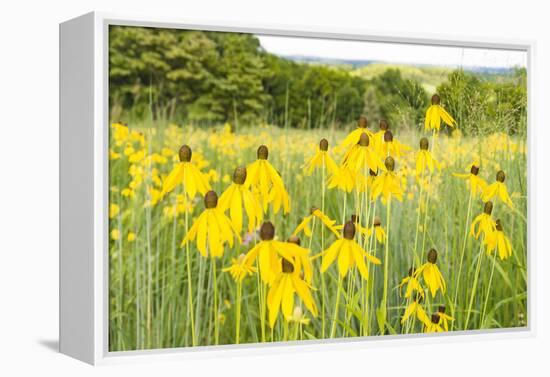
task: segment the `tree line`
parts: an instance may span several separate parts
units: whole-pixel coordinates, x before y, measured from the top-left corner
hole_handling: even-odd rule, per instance
[[[111,117],[131,120],[144,119],[152,114],[180,123],[190,122],[201,126],[229,122],[237,126],[264,122],[284,127],[302,128],[339,127],[353,123],[363,112],[373,119],[387,119],[396,126],[407,128],[420,127],[431,93],[427,93],[421,83],[403,77],[399,69],[389,69],[371,79],[364,79],[350,67],[296,62],[269,53],[262,49],[258,39],[250,34],[119,26],[111,26],[109,32],[109,90]],[[455,115],[465,132],[483,132],[495,129],[505,129],[512,133],[524,131],[525,125],[526,91],[526,74],[524,69],[517,69],[505,80],[484,80],[480,75],[458,70],[450,73],[446,81],[437,88],[450,112]]]

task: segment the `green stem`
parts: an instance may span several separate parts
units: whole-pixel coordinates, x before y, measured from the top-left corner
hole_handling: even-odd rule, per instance
[[[338,284],[337,292],[334,310],[334,314],[333,315],[331,329],[330,338],[334,338],[336,331],[336,325],[338,314],[339,305],[342,288],[342,278],[340,274],[339,273]]]
[[[242,288],[242,282],[238,280],[237,284],[236,305],[236,324],[235,339],[235,343],[238,344],[240,343],[240,324],[241,310]]]
[[[186,245],[187,282],[188,290],[188,309],[189,313],[191,330],[192,338],[192,345],[195,346],[196,344],[195,327],[194,316],[194,312],[192,287],[191,264],[190,251],[189,242],[187,242]],[[187,234],[189,227],[188,211],[186,209],[185,214],[185,229]]]
[[[390,229],[391,207],[391,201],[392,199],[390,194],[387,201],[386,222],[386,238],[385,247],[384,266],[383,289],[383,297],[381,306],[383,311],[383,325],[381,329],[381,333],[383,334],[385,330],[385,324],[387,313],[387,304],[388,282],[388,276],[389,254],[389,243]]]
[[[467,313],[466,321],[465,323],[464,330],[468,329],[469,320],[471,315],[471,311],[476,293],[479,276],[483,254],[483,239],[480,244],[478,259],[478,261],[476,267],[473,285],[472,290],[470,297],[469,305]]]
[[[494,273],[495,266],[496,262],[496,256],[497,250],[494,250],[493,261],[492,259],[493,264],[492,264],[490,276],[487,291],[485,300],[482,313],[480,324],[480,328],[483,328],[485,317],[488,301],[490,295]]]
[[[214,345],[218,345],[219,341],[219,337],[218,304],[218,294],[217,279],[216,262],[215,257],[211,256],[212,265],[213,279],[213,288],[214,292],[213,303],[214,309],[213,307],[214,313]]]
[[[453,304],[452,309],[451,307],[452,313],[452,317],[456,319],[455,314],[457,302],[460,283],[461,275],[463,264],[464,256],[468,238],[468,234],[469,224],[471,212],[472,196],[472,192],[470,191],[466,221],[464,239],[462,247],[458,273]],[[455,321],[452,321],[451,326],[451,331],[453,330]]]

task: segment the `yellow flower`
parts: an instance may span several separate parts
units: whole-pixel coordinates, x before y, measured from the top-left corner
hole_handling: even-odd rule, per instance
[[[129,242],[133,242],[136,238],[136,237],[135,233],[134,233],[130,231],[129,233],[128,231],[127,237],[127,241]]]
[[[114,240],[118,240],[120,235],[120,233],[118,229],[113,229],[111,232],[111,239]]]
[[[386,238],[386,234],[384,230],[381,226],[381,222],[380,218],[376,217],[375,217],[373,225],[373,227],[369,228],[367,232],[367,236],[369,237],[372,235],[373,231],[378,242],[383,244],[384,243]]]
[[[295,242],[283,242],[274,240],[275,234],[275,228],[271,222],[264,222],[260,228],[260,242],[249,251],[246,255],[244,262],[247,266],[251,267],[256,259],[258,261],[260,276],[263,282],[267,284],[271,284],[276,275],[278,266],[277,262],[280,257],[290,260],[299,260],[304,272],[304,278],[306,282],[310,283],[312,279],[313,273],[311,262],[309,259],[309,250],[301,247]]]
[[[359,217],[357,214],[351,214],[350,219],[354,224],[356,228],[356,233],[358,232],[361,236],[367,237],[369,233],[367,229],[360,224]],[[344,227],[345,223],[340,225],[333,226],[336,230],[341,232]],[[341,237],[341,233],[335,233],[339,239]]]
[[[256,198],[244,184],[247,176],[247,171],[245,167],[237,167],[234,172],[233,177],[233,183],[224,191],[220,197],[219,207],[224,212],[229,209],[230,218],[236,231],[240,234],[243,227],[243,206],[248,218],[248,232],[252,232],[259,225],[263,218],[263,214],[262,209]]]
[[[438,94],[434,94],[431,99],[432,105],[428,108],[426,112],[425,123],[425,130],[432,130],[434,129],[439,130],[441,125],[441,121],[452,127],[456,126],[456,122],[440,104],[440,98]]]
[[[313,157],[307,161],[304,167],[305,173],[310,176],[316,168],[324,167],[328,172],[333,174],[337,173],[338,169],[337,165],[328,153],[328,141],[324,138],[319,142],[319,147]]]
[[[423,296],[416,294],[413,299],[407,307],[401,320],[401,324],[405,323],[407,319],[413,315],[415,315],[418,320],[423,324],[426,325],[429,323],[429,319],[424,309],[420,303],[422,300]]]
[[[232,265],[228,267],[221,270],[224,272],[229,272],[231,276],[236,282],[240,282],[247,276],[251,275],[258,270],[254,267],[249,266],[244,263],[245,258],[245,254],[240,254],[238,258],[232,258],[231,264]]]
[[[345,155],[342,165],[345,166],[349,166],[353,172],[364,172],[368,168],[375,171],[379,170],[385,170],[384,164],[382,162],[374,149],[370,144],[369,137],[364,131],[360,136],[359,142],[352,147]]]
[[[407,285],[404,298],[408,298],[412,297],[412,293],[416,291],[418,295],[424,298],[424,291],[420,283],[415,275],[415,270],[412,266],[409,270],[408,275],[403,279],[399,285],[400,292],[401,294],[401,289],[405,284]]]
[[[290,199],[288,193],[285,188],[282,179],[279,174],[267,159],[268,157],[268,147],[262,144],[257,151],[257,160],[247,167],[247,178],[245,182],[246,187],[252,186],[257,189],[260,195],[260,200],[263,206],[264,212],[266,212],[269,203],[273,202],[273,209],[274,213],[278,212],[282,205],[285,213],[290,212]]]
[[[403,192],[400,179],[394,171],[395,165],[394,159],[390,156],[388,156],[385,161],[386,170],[378,174],[373,184],[372,197],[375,201],[381,194],[386,201],[391,198],[395,196],[399,201],[403,201]]]
[[[185,191],[192,199],[198,191],[202,196],[211,189],[206,177],[191,161],[192,155],[192,151],[190,147],[184,144],[179,151],[179,161],[168,176],[163,182],[162,195],[170,192],[179,184],[183,184]]]
[[[426,168],[431,173],[433,173],[434,167],[441,171],[441,166],[433,157],[431,153],[428,149],[429,143],[427,138],[423,137],[420,141],[420,150],[417,155],[416,164],[416,174],[420,176]]]
[[[362,175],[359,173],[355,173],[347,166],[342,166],[338,171],[331,176],[328,183],[328,189],[337,188],[340,190],[348,193],[352,191],[355,186],[357,182],[357,176]]]
[[[483,232],[485,239],[489,239],[496,228],[496,225],[494,221],[491,216],[493,208],[493,203],[489,201],[484,204],[484,212],[476,217],[473,221],[470,228],[470,235],[478,239],[480,234]],[[477,225],[477,230],[475,229]]]
[[[117,216],[118,215],[120,211],[120,207],[117,204],[111,203],[109,209],[109,218],[113,218]]]
[[[491,233],[487,236],[485,241],[487,248],[487,253],[490,254],[496,250],[497,248],[499,257],[502,261],[506,259],[512,255],[512,246],[510,241],[508,237],[504,234],[502,226],[500,219],[497,219],[495,223],[495,231]]]
[[[440,319],[438,324],[441,326],[442,324],[443,326],[443,330],[448,331],[449,326],[449,322],[454,320],[454,318],[450,316],[445,313],[446,309],[445,305],[439,305],[437,314],[439,315]]]
[[[181,244],[182,248],[188,242],[196,239],[197,243],[197,247],[202,256],[206,257],[210,254],[211,257],[219,257],[223,256],[224,250],[224,244],[227,242],[231,248],[234,242],[234,237],[240,242],[239,234],[235,230],[229,218],[224,214],[222,210],[217,207],[218,201],[218,195],[213,191],[208,191],[205,195],[204,199],[205,209],[197,219],[187,233]]]
[[[446,284],[444,279],[439,269],[436,264],[437,258],[437,251],[432,248],[428,253],[427,257],[428,261],[422,265],[419,269],[415,271],[414,276],[417,277],[422,274],[425,283],[428,287],[434,298],[439,288],[443,294],[446,290]]]
[[[319,209],[313,206],[310,211],[310,215],[305,217],[295,230],[294,229],[293,235],[297,235],[303,231],[305,235],[311,238],[312,234],[312,231],[309,224],[314,217],[320,219],[322,223],[338,237],[340,236],[339,232],[335,226],[336,221],[331,219]]]
[[[385,132],[389,130],[389,125],[387,121],[388,120],[383,119],[379,121],[379,131],[378,131],[372,136],[371,140],[374,148],[380,156],[381,154],[382,156],[382,148],[384,141],[384,136]]]
[[[478,176],[479,172],[479,166],[476,165],[476,163],[472,163],[470,167],[470,173],[464,174],[457,173],[453,173],[454,176],[459,178],[466,179],[469,184],[470,190],[473,196],[477,196],[477,193],[482,194],[487,185],[484,179],[483,179]]]
[[[128,138],[130,133],[129,129],[125,124],[119,123],[112,123],[111,126],[113,130],[112,134],[114,139],[117,146],[121,146]]]
[[[368,120],[365,116],[361,116],[358,121],[358,127],[347,135],[346,137],[340,144],[337,148],[340,149],[344,149],[348,147],[356,145],[360,140],[361,134],[366,133],[370,139],[373,135],[374,136],[372,132],[367,128],[368,124]]]
[[[429,333],[439,332],[443,332],[444,331],[442,327],[440,326],[441,318],[439,314],[440,313],[433,313],[431,317],[431,320],[426,324],[425,325],[424,332]]]
[[[113,151],[115,150],[110,149],[109,154],[109,159],[112,160],[116,160],[120,158],[121,156],[121,154],[117,152]]]
[[[337,240],[327,249],[323,253],[323,257],[321,267],[321,272],[324,273],[336,259],[338,256],[338,266],[339,272],[342,277],[346,276],[350,268],[352,268],[356,265],[362,277],[367,280],[369,275],[367,266],[364,259],[365,257],[370,263],[377,264],[381,264],[380,260],[366,252],[358,245],[354,239],[356,231],[355,225],[352,221],[348,221],[344,226],[343,231],[343,237]]]
[[[510,208],[514,207],[513,203],[508,193],[508,191],[504,182],[506,177],[504,172],[501,170],[499,170],[496,175],[496,181],[486,187],[483,191],[482,196],[482,200],[486,202],[487,201],[492,199],[493,197],[498,196],[503,203],[507,204]]]
[[[300,278],[300,263],[299,259],[289,259],[283,258],[277,260],[277,270],[267,296],[267,306],[269,313],[269,324],[272,329],[277,319],[279,311],[282,311],[285,320],[290,321],[292,317],[294,306],[294,294],[296,293],[314,317],[318,314],[316,305],[310,291],[310,287],[305,281]]]
[[[302,309],[300,306],[296,306],[290,319],[290,322],[294,322],[301,325],[307,325],[310,323],[310,319],[304,314]]]
[[[387,156],[398,157],[398,158],[402,156],[404,152],[409,151],[411,148],[408,146],[399,142],[398,140],[394,139],[393,133],[389,129],[384,132],[382,143],[377,147],[379,148],[378,153],[381,156]]]

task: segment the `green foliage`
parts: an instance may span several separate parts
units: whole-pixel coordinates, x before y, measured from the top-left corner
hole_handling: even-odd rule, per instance
[[[460,70],[453,71],[448,77],[447,81],[439,86],[437,90],[442,99],[443,105],[455,118],[462,132],[478,134],[485,134],[497,131],[506,132],[511,134],[518,133],[526,133],[526,106],[527,102],[526,73],[525,69],[518,69],[513,71],[507,82],[484,81],[473,74]]]
[[[404,79],[398,69],[390,68],[378,76],[374,77],[370,82],[375,89],[365,100],[367,102],[366,107],[376,111],[377,118],[384,118],[388,120],[393,127],[397,127],[410,129],[421,124],[423,120],[425,110],[428,104],[428,96],[426,92],[418,82],[408,79]],[[375,114],[368,113],[371,118]]]

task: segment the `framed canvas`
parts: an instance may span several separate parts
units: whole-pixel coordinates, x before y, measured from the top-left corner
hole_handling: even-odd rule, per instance
[[[532,211],[533,134],[529,96],[533,43],[529,41],[470,39],[371,31],[198,22],[107,14],[94,12],[60,24],[60,351],[91,364],[150,359],[221,356],[330,348],[376,347],[391,343],[443,342],[533,335],[534,327],[532,292],[534,254],[529,248]]]

